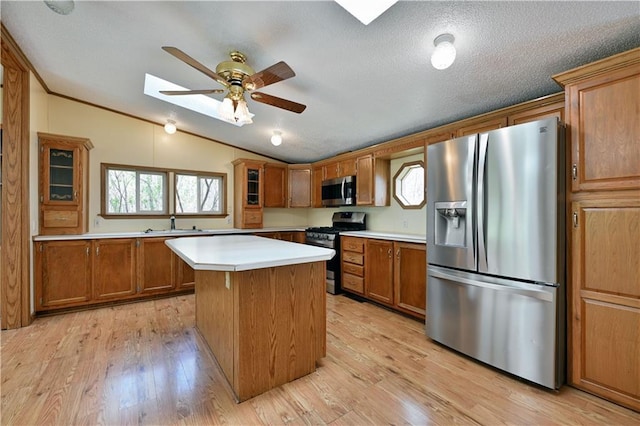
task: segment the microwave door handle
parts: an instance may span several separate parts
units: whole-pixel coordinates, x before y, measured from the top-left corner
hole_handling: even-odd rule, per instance
[[[341,184],[341,197],[343,201],[347,199],[345,189],[346,180],[347,179],[343,178]]]

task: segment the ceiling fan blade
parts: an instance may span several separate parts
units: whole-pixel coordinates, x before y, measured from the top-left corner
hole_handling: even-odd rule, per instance
[[[287,110],[300,114],[306,109],[306,105],[301,104],[288,100],[274,96],[258,92],[253,92],[255,93],[251,93],[251,98],[255,101],[270,105]]]
[[[219,83],[228,88],[229,83],[225,79],[202,64],[179,49],[169,46],[164,46],[161,48],[175,57],[215,80]]]
[[[186,95],[203,94],[222,93],[226,91],[222,89],[204,89],[202,90],[184,90],[174,91],[168,90],[158,91],[161,93],[167,95]]]
[[[243,85],[246,90],[253,90],[261,88],[295,76],[295,73],[285,62],[281,61],[269,67],[250,76],[244,80]]]

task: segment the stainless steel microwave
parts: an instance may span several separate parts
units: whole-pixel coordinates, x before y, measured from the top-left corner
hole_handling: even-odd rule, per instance
[[[356,204],[356,176],[348,176],[326,180],[322,181],[322,206],[348,206]]]

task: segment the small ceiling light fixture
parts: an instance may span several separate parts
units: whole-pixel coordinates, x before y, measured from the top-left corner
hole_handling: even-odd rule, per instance
[[[378,17],[398,1],[399,0],[367,0],[366,2],[361,0],[335,0],[336,2],[365,25],[367,25]]]
[[[176,132],[177,128],[174,120],[167,120],[167,122],[164,126],[164,129],[167,134],[173,134]]]
[[[431,62],[434,68],[441,70],[445,69],[452,65],[456,57],[456,50],[453,44],[455,38],[450,34],[441,34],[434,39],[435,49],[431,57]]]
[[[74,9],[75,5],[73,0],[44,0],[44,3],[53,11],[61,15],[69,15]]]
[[[282,132],[278,130],[274,130],[270,140],[271,142],[274,146],[278,146],[281,145],[282,141]]]

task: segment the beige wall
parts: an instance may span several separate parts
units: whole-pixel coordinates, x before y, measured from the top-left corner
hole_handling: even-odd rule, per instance
[[[331,225],[331,217],[334,211],[361,211],[367,213],[367,226],[369,230],[384,232],[405,233],[409,234],[426,235],[426,206],[419,209],[402,209],[396,200],[392,197],[389,207],[360,207],[322,208],[310,209],[309,214],[309,224],[313,226],[327,226]],[[420,160],[424,161],[424,154],[418,154],[391,160],[390,169],[390,174],[392,178],[403,164],[407,162]],[[393,186],[393,181],[389,183]]]

